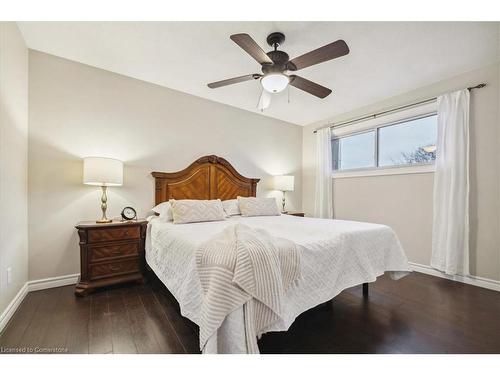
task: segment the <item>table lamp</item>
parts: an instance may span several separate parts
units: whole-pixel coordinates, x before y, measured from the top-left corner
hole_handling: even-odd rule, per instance
[[[122,161],[110,158],[100,157],[87,157],[83,159],[84,164],[83,173],[83,183],[89,185],[101,186],[102,190],[101,203],[102,217],[100,220],[96,220],[97,223],[108,223],[113,221],[106,217],[107,203],[107,186],[121,186],[123,182],[123,165]]]
[[[285,213],[285,192],[288,191],[294,191],[294,176],[290,175],[282,175],[280,176],[275,176],[274,179],[274,188],[275,190],[279,190],[283,192],[282,205],[282,213]]]

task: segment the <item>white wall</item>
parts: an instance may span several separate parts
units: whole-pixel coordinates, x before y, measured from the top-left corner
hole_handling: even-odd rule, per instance
[[[268,190],[271,175],[292,174],[296,176],[296,191],[287,195],[290,209],[301,209],[302,131],[301,127],[95,68],[30,50],[30,67],[29,200],[30,280],[79,272],[79,247],[74,225],[81,220],[94,220],[100,217],[100,189],[82,184],[82,157],[91,155],[113,157],[125,161],[124,186],[108,189],[108,217],[117,217],[124,206],[132,205],[142,216],[154,205],[154,186],[150,171],[176,171],[184,168],[197,158],[209,154],[216,154],[225,158],[244,176],[262,179],[258,186],[258,195],[279,195]]]
[[[0,224],[0,315],[26,282],[28,278],[27,189],[27,180],[28,86],[28,52],[23,39],[15,23],[11,22],[0,22]],[[7,283],[7,267],[12,269],[12,280],[10,284]]]
[[[471,274],[500,281],[500,163],[499,72],[500,64],[494,64],[432,85],[367,106],[340,116],[303,127],[303,208],[306,213],[312,214],[314,210],[314,179],[315,137],[312,133],[314,129],[332,122],[339,122],[432,97],[445,92],[463,88],[485,81],[488,87],[473,91],[471,97],[470,148],[470,232]],[[397,233],[411,261],[429,266],[431,252],[432,198],[433,174],[413,174],[409,175],[365,177],[338,179],[333,181],[335,218],[376,222],[392,226]]]

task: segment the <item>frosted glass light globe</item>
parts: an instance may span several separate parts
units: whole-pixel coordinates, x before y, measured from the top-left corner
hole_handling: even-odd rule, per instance
[[[269,74],[261,78],[261,84],[265,90],[271,93],[275,93],[283,91],[287,86],[289,82],[289,78],[283,74],[277,73]]]

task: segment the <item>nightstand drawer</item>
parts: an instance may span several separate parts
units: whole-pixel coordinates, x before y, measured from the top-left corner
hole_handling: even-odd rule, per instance
[[[138,258],[136,259],[127,260],[121,261],[116,261],[111,263],[99,264],[90,265],[90,279],[94,280],[96,279],[108,277],[123,274],[136,272],[140,272],[140,263]]]
[[[110,258],[114,258],[128,256],[139,256],[139,242],[132,242],[128,243],[114,245],[94,246],[89,247],[89,252],[90,262],[94,262],[104,260]]]
[[[129,227],[108,228],[89,230],[88,235],[88,242],[92,243],[117,240],[134,239],[140,239],[140,226],[127,226]]]

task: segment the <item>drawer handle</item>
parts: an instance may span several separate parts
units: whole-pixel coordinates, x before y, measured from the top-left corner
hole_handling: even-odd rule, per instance
[[[110,266],[110,270],[113,271],[119,271],[121,268],[121,266]]]
[[[123,253],[119,250],[115,250],[111,252],[113,253],[111,254],[116,255],[120,255]]]

